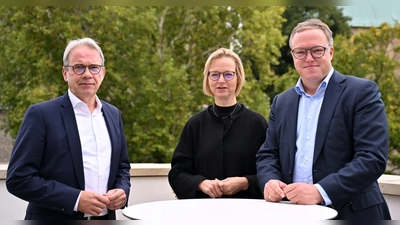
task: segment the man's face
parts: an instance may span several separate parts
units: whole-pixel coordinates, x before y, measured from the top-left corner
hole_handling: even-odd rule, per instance
[[[84,102],[89,103],[85,101],[93,100],[104,78],[106,70],[102,66],[99,73],[95,75],[91,73],[88,66],[93,65],[102,65],[102,60],[100,54],[97,50],[84,45],[82,45],[74,48],[70,53],[68,59],[68,68],[63,67],[63,76],[65,81],[67,82],[71,92]],[[84,73],[79,75],[74,72],[73,66],[77,66],[86,67]],[[93,68],[91,72],[95,71]]]
[[[322,30],[318,29],[310,29],[297,33],[293,36],[292,43],[292,50],[298,48],[302,48],[309,49],[316,46],[320,46],[327,47],[322,57],[318,58],[311,55],[310,50],[306,50],[306,54],[305,58],[301,59],[295,58],[293,52],[292,53],[295,68],[302,78],[302,82],[307,84],[311,82],[315,84],[321,83],[322,81],[332,68],[331,60],[333,59],[333,54],[334,50],[333,47],[328,47],[329,43],[325,34]],[[318,55],[318,51],[314,51],[314,55]]]

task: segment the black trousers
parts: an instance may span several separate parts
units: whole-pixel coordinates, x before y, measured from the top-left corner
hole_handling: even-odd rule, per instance
[[[108,220],[108,215],[104,215],[102,216],[98,216],[84,217],[88,220]]]

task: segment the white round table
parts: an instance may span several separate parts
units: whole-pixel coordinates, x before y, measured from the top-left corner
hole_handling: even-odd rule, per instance
[[[307,221],[314,220],[323,220],[332,219],[337,216],[337,211],[328,207],[317,205],[301,205],[288,202],[271,203],[264,200],[248,199],[238,199],[219,198],[215,199],[198,199],[176,200],[170,200],[150,202],[133,205],[123,209],[122,214],[128,218],[133,219],[147,221],[162,221],[167,224],[177,224],[190,222],[192,224],[196,223],[201,224],[205,221],[212,222],[212,224],[220,223],[225,224],[240,224],[252,222],[256,224],[266,224],[265,222],[277,220],[297,220],[295,221],[303,220]]]

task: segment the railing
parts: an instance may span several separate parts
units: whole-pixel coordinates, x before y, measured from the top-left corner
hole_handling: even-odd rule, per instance
[[[131,192],[128,205],[137,204],[147,202],[165,200],[171,200],[175,199],[175,195],[169,185],[167,175],[170,168],[170,164],[140,164],[131,164],[132,168],[130,172],[131,176]],[[0,164],[0,198],[2,202],[0,205],[0,219],[5,220],[20,220],[24,218],[27,203],[24,201],[10,194],[6,189],[5,182],[7,164]],[[378,181],[382,192],[389,205],[392,217],[395,220],[400,220],[400,176],[394,175],[382,175]],[[127,218],[123,216],[120,210],[117,213],[117,220],[127,220]]]

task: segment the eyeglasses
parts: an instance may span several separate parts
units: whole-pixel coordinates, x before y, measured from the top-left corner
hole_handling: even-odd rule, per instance
[[[78,75],[82,75],[86,70],[86,68],[88,68],[90,73],[93,75],[99,74],[103,66],[94,64],[87,66],[79,64],[71,66],[68,65],[64,66],[65,68],[72,67],[74,73]]]
[[[232,80],[234,78],[235,72],[231,71],[220,72],[214,71],[209,71],[208,74],[209,78],[214,81],[220,80],[219,79],[221,74],[222,74],[225,80]]]
[[[315,47],[307,48],[309,49],[305,48],[299,47],[292,50],[291,51],[293,55],[296,59],[300,60],[304,59],[307,55],[307,50],[309,50],[312,57],[315,58],[320,58],[324,56],[326,49],[327,49],[331,46],[325,46],[327,47],[321,46],[313,46]]]

